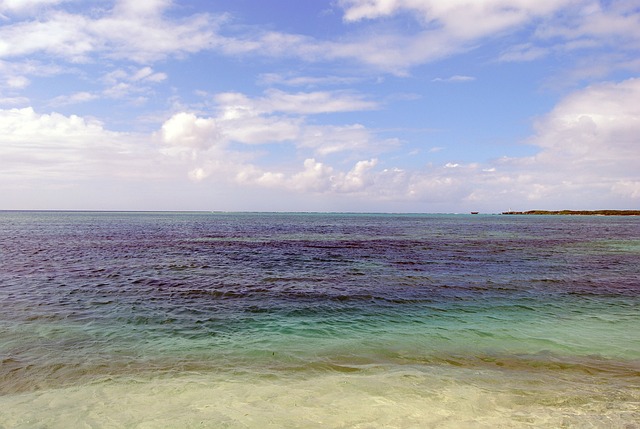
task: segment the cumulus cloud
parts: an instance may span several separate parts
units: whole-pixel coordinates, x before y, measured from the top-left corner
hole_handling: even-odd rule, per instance
[[[359,194],[364,193],[374,185],[375,177],[371,170],[378,164],[377,159],[359,161],[348,171],[339,170],[334,167],[313,158],[304,159],[302,169],[290,174],[282,172],[265,171],[252,165],[244,167],[236,177],[239,182],[245,185],[253,185],[271,188],[279,188],[302,193],[337,194]]]
[[[630,79],[622,82],[594,85],[569,95],[562,100],[547,114],[539,118],[535,124],[536,133],[526,142],[540,149],[535,156],[515,158],[502,158],[483,164],[475,163],[447,162],[440,166],[428,165],[421,169],[378,168],[378,160],[359,161],[349,171],[341,170],[332,165],[310,158],[305,161],[302,170],[290,175],[272,171],[267,172],[254,168],[252,174],[245,176],[245,183],[261,186],[280,187],[297,191],[327,193],[351,193],[377,200],[420,201],[435,207],[457,201],[469,207],[539,208],[589,208],[608,207],[621,197],[628,200],[627,208],[634,208],[640,200],[640,181],[637,167],[640,163],[640,95],[640,79]]]
[[[45,114],[38,114],[30,107],[20,109],[2,110],[0,117],[0,125],[4,131],[12,131],[4,133],[3,141],[10,142],[20,142],[30,138],[34,140],[34,144],[45,145],[48,138],[57,139],[68,139],[70,144],[81,143],[85,137],[91,137],[102,135],[104,130],[100,122],[87,119],[75,115],[65,116],[57,113]]]
[[[265,173],[248,162],[253,157],[252,152],[230,147],[232,143],[244,145],[264,144],[293,138],[299,133],[299,126],[284,119],[263,117],[258,115],[237,117],[226,115],[226,110],[222,108],[221,115],[214,117],[202,117],[190,112],[178,112],[164,122],[156,137],[162,145],[161,153],[173,159],[179,160],[188,171],[188,177],[194,181],[201,181],[214,175],[217,180],[228,181],[235,176],[237,181],[243,183],[252,183]]]
[[[0,174],[6,182],[13,182],[17,180],[48,179],[70,180],[85,179],[102,175],[107,176],[151,176],[152,170],[140,171],[149,165],[143,160],[148,159],[140,136],[106,130],[99,121],[74,115],[66,116],[58,113],[40,114],[30,107],[4,110],[0,109],[0,133],[3,137],[0,146]]]
[[[376,108],[377,104],[365,100],[357,94],[339,91],[327,92],[303,92],[289,93],[278,90],[267,90],[262,97],[250,97],[241,93],[234,92],[216,94],[213,98],[215,102],[214,115],[202,118],[194,113],[181,112],[174,115],[164,123],[160,135],[162,140],[167,146],[166,153],[185,154],[188,147],[193,158],[202,157],[202,153],[214,145],[220,148],[233,144],[250,145],[263,145],[273,143],[287,143],[302,153],[312,151],[312,155],[322,157],[339,152],[354,154],[361,152],[379,152],[398,144],[396,139],[379,140],[372,131],[359,124],[337,126],[333,125],[318,125],[309,123],[308,116],[334,112],[350,111]],[[263,173],[250,170],[242,174],[242,178],[253,177]],[[271,177],[264,182],[273,182],[275,177]]]
[[[636,78],[617,83],[607,83],[590,86],[565,98],[547,115],[538,120],[536,124],[537,134],[529,142],[543,149],[533,160],[538,164],[560,166],[571,181],[583,181],[585,185],[604,186],[610,187],[617,182],[633,181],[638,175],[638,164],[640,159],[640,79]]]
[[[294,189],[307,192],[312,191],[320,192],[328,190],[330,186],[330,180],[333,173],[333,168],[315,160],[316,159],[310,158],[304,161],[304,169],[291,177],[290,184]]]
[[[381,141],[361,124],[333,125],[320,125],[309,123],[307,116],[331,112],[373,108],[377,105],[364,100],[357,94],[341,92],[306,92],[288,93],[277,90],[267,90],[262,97],[250,97],[241,93],[221,93],[212,97],[216,103],[213,116],[203,117],[187,112],[176,113],[164,123],[157,137],[164,145],[162,152],[166,155],[180,158],[185,161],[190,160],[189,175],[193,180],[202,180],[215,174],[218,179],[224,173],[227,177],[234,176],[240,183],[297,190],[308,189],[316,191],[353,189],[367,182],[361,177],[366,169],[374,164],[358,164],[356,170],[349,172],[334,171],[332,167],[317,158],[307,158],[303,170],[296,173],[270,170],[252,163],[251,159],[259,159],[264,153],[264,149],[246,149],[250,146],[273,144],[286,144],[301,156],[311,156],[323,157],[339,152],[345,153],[352,157],[359,153],[379,152],[398,143],[393,139]]]
[[[359,192],[374,184],[374,179],[370,172],[378,163],[377,159],[358,161],[350,171],[343,175],[332,178],[332,186],[339,192]]]
[[[640,200],[640,182],[638,172],[640,161],[640,97],[640,78],[615,83],[602,83],[574,92],[563,99],[547,114],[539,118],[535,124],[536,133],[526,142],[540,149],[536,155],[522,158],[500,158],[486,165],[447,163],[442,171],[433,169],[414,175],[411,181],[415,192],[449,188],[454,196],[456,192],[471,204],[495,204],[501,201],[509,206],[528,204],[528,208],[537,208],[543,200],[547,207],[593,208],[605,207],[622,198],[629,202],[623,208],[634,208]]]
[[[163,143],[174,146],[203,150],[210,148],[215,144],[220,141],[217,130],[215,120],[210,118],[200,118],[192,113],[181,112],[174,115],[163,124],[161,130],[161,136]]]
[[[109,131],[98,121],[73,115],[41,114],[30,108],[0,110],[0,132],[4,137],[0,145],[0,171],[5,183],[35,178],[73,181],[99,176],[138,177],[172,177],[178,173],[192,181],[275,189],[295,193],[333,195],[350,195],[370,201],[403,201],[422,202],[434,210],[456,201],[475,209],[495,207],[514,208],[586,208],[609,207],[611,201],[628,201],[627,207],[635,207],[640,199],[640,180],[638,174],[640,139],[640,79],[594,85],[568,95],[535,123],[535,134],[526,141],[540,150],[535,155],[517,158],[501,158],[483,164],[450,161],[411,170],[394,167],[389,159],[383,161],[367,156],[374,150],[366,145],[373,139],[362,126],[354,125],[333,128],[307,124],[303,121],[290,124],[296,136],[289,144],[296,145],[298,153],[293,160],[281,159],[277,165],[266,161],[274,147],[251,153],[238,146],[269,140],[243,138],[234,142],[234,129],[241,124],[224,117],[225,109],[221,109],[218,116],[204,117],[188,112],[179,112],[167,119],[155,135],[156,147],[146,144],[151,137]],[[345,134],[352,137],[361,133],[363,144],[349,149],[347,138],[340,149],[352,160],[356,154],[364,155],[351,161],[344,158],[332,161],[325,156],[331,152],[319,136],[315,142],[307,134],[326,136]],[[257,114],[256,118],[277,121],[279,117]]]

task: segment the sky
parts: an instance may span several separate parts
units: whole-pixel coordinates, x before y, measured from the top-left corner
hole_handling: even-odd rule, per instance
[[[640,209],[640,2],[631,0],[0,0],[0,209],[415,212],[454,213],[541,209]]]

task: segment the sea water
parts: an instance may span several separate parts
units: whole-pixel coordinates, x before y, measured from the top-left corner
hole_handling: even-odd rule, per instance
[[[214,213],[0,212],[0,428],[327,428],[509,428],[513,427],[640,428],[640,219],[636,217],[560,216]]]

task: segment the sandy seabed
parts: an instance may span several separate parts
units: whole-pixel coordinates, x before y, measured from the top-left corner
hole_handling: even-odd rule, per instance
[[[537,427],[596,428],[640,428],[640,387],[632,385],[607,384],[604,380],[578,374],[556,378],[549,374],[521,373],[510,371],[433,366],[429,367],[384,368],[376,367],[362,368],[352,373],[327,372],[312,374],[287,374],[282,377],[240,374],[236,377],[207,374],[182,374],[174,377],[105,379],[84,385],[0,396],[0,428],[8,428],[230,428],[506,428]]]

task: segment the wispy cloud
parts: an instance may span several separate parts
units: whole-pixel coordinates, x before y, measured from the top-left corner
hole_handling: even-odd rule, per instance
[[[469,82],[476,80],[476,78],[471,76],[461,75],[455,75],[445,78],[436,78],[432,79],[432,82],[452,83],[456,83]]]
[[[61,3],[68,0],[3,0],[0,4],[0,14],[19,14],[19,15],[32,13],[36,10]],[[6,16],[5,19],[9,19]]]
[[[260,113],[271,113],[276,112],[291,113],[300,115],[369,110],[379,108],[379,103],[367,100],[363,95],[347,91],[321,91],[292,93],[274,89],[265,90],[264,97],[252,98],[240,93],[223,93],[216,95],[215,99],[227,117],[239,115],[244,116]]]
[[[83,91],[84,92],[79,92],[68,95],[59,96],[53,99],[50,104],[54,106],[63,106],[68,105],[88,102],[99,98],[99,96],[95,94],[89,92]]]
[[[179,57],[203,51],[215,51],[229,55],[258,55],[268,57],[293,57],[310,62],[343,61],[359,62],[385,72],[403,75],[412,67],[447,57],[479,46],[486,40],[530,27],[529,40],[506,49],[500,57],[501,61],[529,61],[544,55],[556,44],[594,46],[623,42],[631,49],[637,49],[640,42],[640,18],[624,1],[606,9],[591,1],[576,2],[572,0],[549,1],[467,0],[455,2],[399,0],[392,2],[384,0],[343,0],[338,2],[344,13],[344,22],[348,25],[356,22],[369,28],[365,34],[356,31],[348,32],[338,39],[319,39],[313,36],[255,29],[241,36],[230,32],[227,15],[196,14],[180,19],[169,19],[166,12],[173,6],[171,1],[149,1],[137,6],[135,2],[119,0],[112,9],[95,9],[92,14],[73,13],[57,8],[46,8],[38,19],[12,19],[0,28],[0,58],[12,58],[42,53],[72,62],[89,62],[96,56],[148,64],[171,57]],[[296,86],[343,82],[347,78],[331,77],[286,77],[271,73],[263,75],[263,81]],[[4,1],[4,11],[23,11],[64,3],[56,0]],[[387,25],[379,26],[377,21],[403,13],[415,16],[415,24],[412,31]]]
[[[163,13],[171,4],[167,1],[154,1],[144,2],[144,6],[133,6],[133,2],[121,0],[110,10],[97,15],[85,15],[52,9],[43,14],[39,19],[12,22],[0,27],[0,58],[8,58],[43,53],[73,62],[87,62],[95,55],[128,60],[143,63],[160,60],[172,56],[178,56],[211,48],[214,40],[218,19],[208,15],[197,15],[181,20],[170,20],[164,17]]]
[[[297,87],[300,86],[310,87],[323,86],[339,86],[350,85],[362,81],[363,79],[359,77],[333,76],[303,76],[286,74],[272,73],[267,73],[259,76],[258,82],[263,85],[280,85]]]

